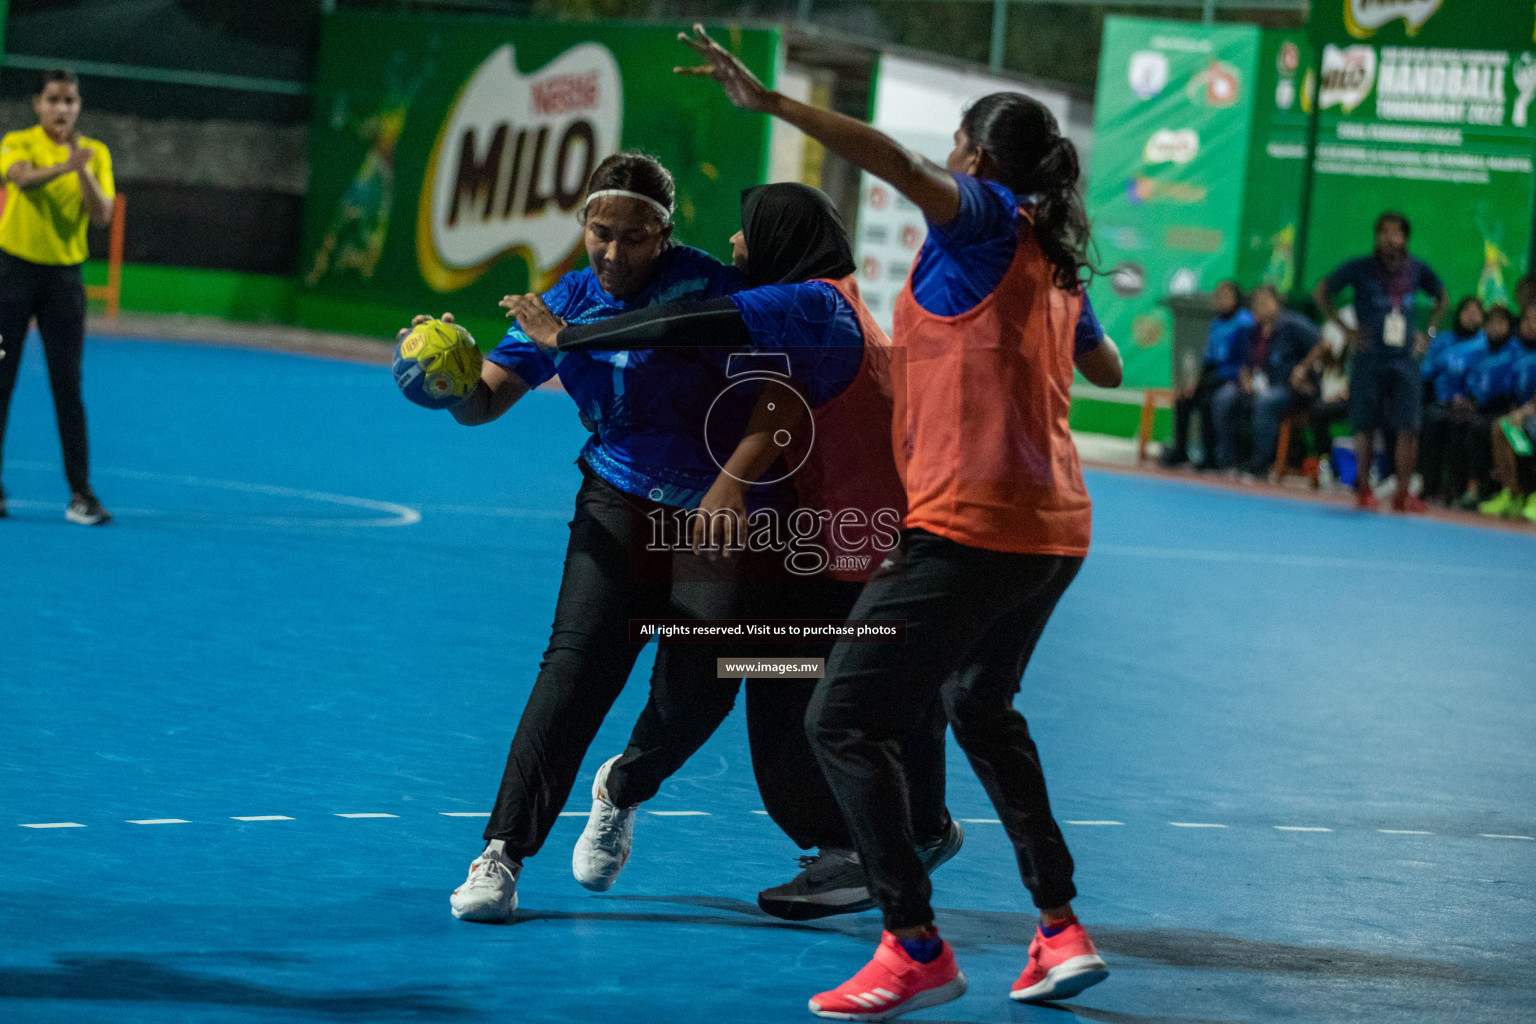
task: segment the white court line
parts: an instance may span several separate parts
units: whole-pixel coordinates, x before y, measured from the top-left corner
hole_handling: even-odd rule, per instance
[[[572,514],[568,511],[563,511],[509,507],[492,507],[444,504],[423,504],[419,509],[424,512],[510,518],[520,518],[558,520],[568,520]]]
[[[1178,822],[1170,821],[1169,825],[1182,828],[1207,828],[1224,829],[1228,827],[1226,824],[1186,822]]]
[[[1299,826],[1277,825],[1274,828],[1278,830],[1296,832],[1329,832],[1333,831],[1331,828],[1307,826]]]
[[[1433,832],[1421,830],[1378,829],[1378,833],[1401,835],[1433,835]]]
[[[55,822],[51,823],[22,823],[20,827],[39,829],[68,828],[78,828],[87,826],[80,823],[70,822]]]
[[[1123,826],[1123,822],[1111,820],[1065,820],[1066,824],[1082,826]]]
[[[460,817],[464,817],[468,818],[475,817],[482,817],[489,818],[492,812],[438,812],[441,816]]]
[[[1506,839],[1536,841],[1536,837],[1522,835],[1502,834],[1478,834],[1483,838]]]
[[[1130,545],[1099,544],[1093,549],[1098,553],[1157,559],[1262,564],[1333,570],[1371,570],[1423,574],[1530,579],[1535,573],[1503,568],[1450,565],[1312,555]]]
[[[769,812],[765,810],[754,810],[749,813],[756,815],[762,815],[766,816]]]
[[[961,821],[965,823],[974,823],[1001,824],[1000,819],[992,818],[962,818]]]
[[[142,825],[156,825],[186,823],[191,823],[189,820],[176,818],[165,818],[161,819],[151,819],[127,820],[127,823]]]
[[[384,818],[398,818],[399,816],[394,814],[382,813],[373,812],[375,813],[338,813],[334,815],[342,818],[353,819]]]
[[[672,811],[648,810],[646,813],[657,816],[678,817],[687,816],[710,816],[708,812],[692,810]]]
[[[563,817],[588,817],[590,812],[583,812],[579,811],[571,812],[567,812],[561,811],[558,816]]]
[[[273,517],[255,517],[255,521],[268,525],[396,527],[413,525],[421,521],[421,513],[416,509],[400,504],[372,499],[289,487],[136,470],[92,468],[96,474],[131,479],[167,481],[180,484],[300,499],[364,509],[389,514],[388,519],[331,519],[277,516]],[[20,461],[11,463],[12,467],[37,470],[48,470],[56,467],[40,462]],[[189,513],[146,510],[134,510],[136,514],[148,516],[186,517]]]
[[[265,816],[232,816],[232,820],[246,822],[269,821],[290,821],[295,819],[289,816],[273,815],[267,815]]]

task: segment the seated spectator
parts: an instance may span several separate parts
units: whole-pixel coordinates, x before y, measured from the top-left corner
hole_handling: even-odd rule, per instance
[[[1513,330],[1512,314],[1503,305],[1497,305],[1489,308],[1482,322],[1483,330],[1464,341],[1441,349],[1429,367],[1430,359],[1425,360],[1430,398],[1425,408],[1418,468],[1424,482],[1424,499],[1452,503],[1467,490],[1469,469],[1464,454],[1464,431],[1476,416],[1475,404],[1466,389],[1467,375],[1480,362],[1505,345]],[[1455,445],[1453,438],[1462,438]]]
[[[1479,336],[1482,330],[1485,312],[1482,302],[1475,296],[1469,296],[1463,298],[1456,306],[1449,329],[1439,332],[1432,337],[1426,354],[1421,363],[1421,371],[1424,383],[1424,406],[1427,413],[1430,406],[1437,401],[1434,392],[1433,378],[1439,371],[1444,354],[1451,348]]]
[[[1331,320],[1322,327],[1320,340],[1293,370],[1290,381],[1292,389],[1308,403],[1309,424],[1315,456],[1326,459],[1334,480],[1339,479],[1339,467],[1334,463],[1332,425],[1349,420],[1348,344],[1345,329]],[[1339,320],[1352,329],[1356,321],[1352,307],[1344,307],[1338,311]]]
[[[1513,411],[1493,424],[1490,435],[1493,478],[1502,486],[1500,492],[1479,506],[1479,512],[1489,516],[1513,518],[1521,516],[1536,524],[1536,456],[1532,456],[1536,448],[1536,339],[1529,339],[1522,333],[1521,344],[1524,351],[1517,360],[1514,374],[1516,399],[1522,404]]]
[[[1319,342],[1318,328],[1304,316],[1284,309],[1277,291],[1272,285],[1262,284],[1252,292],[1250,307],[1254,320],[1246,358],[1237,381],[1224,384],[1212,398],[1212,415],[1217,437],[1218,462],[1235,451],[1234,438],[1237,414],[1244,409],[1252,409],[1252,454],[1247,468],[1254,476],[1265,477],[1274,462],[1280,423],[1290,412],[1306,407],[1305,395],[1291,388],[1292,372]]]
[[[1223,384],[1238,382],[1246,358],[1249,336],[1254,324],[1253,316],[1242,306],[1242,295],[1235,281],[1223,281],[1216,288],[1213,299],[1216,314],[1211,323],[1203,365],[1197,380],[1181,389],[1175,404],[1173,444],[1163,453],[1162,464],[1171,467],[1188,462],[1188,439],[1191,416],[1200,412],[1204,453],[1199,469],[1212,469],[1231,464],[1232,453],[1218,451],[1219,441],[1213,422],[1211,401]]]
[[[1528,350],[1527,343],[1512,342],[1507,336],[1500,344],[1485,323],[1488,354],[1468,369],[1465,378],[1465,391],[1474,408],[1473,415],[1464,422],[1453,424],[1450,442],[1453,472],[1465,467],[1467,478],[1466,489],[1456,505],[1461,508],[1474,510],[1486,496],[1492,481],[1492,452],[1488,441],[1494,423],[1516,405],[1515,374],[1518,362]],[[1522,335],[1536,340],[1536,305],[1522,311],[1519,330]]]

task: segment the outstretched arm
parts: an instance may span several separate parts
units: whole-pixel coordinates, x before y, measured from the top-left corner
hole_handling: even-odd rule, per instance
[[[736,107],[770,114],[794,126],[852,164],[885,180],[921,209],[930,223],[947,224],[960,212],[960,192],[948,172],[865,123],[839,113],[817,109],[766,88],[746,66],[706,33],[701,24],[695,24],[693,37],[680,32],[679,38],[709,63],[703,66],[674,68],[677,74],[714,78]]]

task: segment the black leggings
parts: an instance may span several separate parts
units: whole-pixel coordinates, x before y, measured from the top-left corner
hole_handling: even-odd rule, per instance
[[[817,756],[847,820],[887,929],[920,926],[933,920],[930,882],[915,849],[906,778],[898,754],[900,737],[912,731],[935,696],[942,696],[949,723],[996,809],[1014,848],[1022,879],[1039,908],[1057,907],[1074,898],[1073,862],[1051,810],[1038,754],[1024,718],[1011,706],[1028,661],[1055,606],[1082,565],[1081,557],[1001,553],[966,546],[916,529],[910,533],[904,573],[898,565],[870,581],[851,616],[855,618],[906,620],[906,644],[839,643],[808,711],[806,724]]]
[[[7,354],[0,361],[0,454],[3,448],[11,399],[30,321],[35,316],[42,340],[54,402],[66,477],[73,493],[90,495],[87,431],[81,389],[81,373],[85,327],[86,299],[79,266],[42,265],[0,251],[0,346]]]
[[[662,507],[619,491],[580,463],[584,477],[577,498],[551,636],[534,685],[517,726],[485,838],[505,840],[507,855],[519,859],[538,853],[564,806],[591,742],[623,687],[644,644],[630,641],[629,619],[723,619],[737,613],[736,562],[712,562],[688,552],[647,551],[648,513]],[[714,643],[659,642],[652,684],[705,686],[715,682],[716,658],[734,653]]]
[[[802,849],[818,847],[852,848],[852,837],[812,750],[803,723],[818,679],[752,679],[747,681],[747,725],[755,778],[768,816]],[[609,796],[618,806],[628,806],[649,799],[715,731],[733,707],[740,680],[703,679],[692,675],[669,674],[653,678],[650,699],[637,722],[625,750],[608,774]],[[913,826],[919,843],[945,836],[951,822],[945,804],[945,719],[940,703],[935,697],[902,744],[903,763],[910,783]],[[817,577],[741,581],[741,613],[745,618],[847,620],[863,585]],[[749,649],[752,657],[827,658],[835,644],[829,639],[796,644],[760,644]]]

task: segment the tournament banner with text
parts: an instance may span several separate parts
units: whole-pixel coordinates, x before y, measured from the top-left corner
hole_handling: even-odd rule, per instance
[[[1453,295],[1476,294],[1488,302],[1513,302],[1514,283],[1528,268],[1534,188],[1532,102],[1536,97],[1536,9],[1529,0],[1321,0],[1313,5],[1310,32],[1320,55],[1318,95],[1319,119],[1305,277],[1309,287],[1345,259],[1371,252],[1373,220],[1385,209],[1403,211],[1413,224],[1410,248],[1438,272]]]
[[[1255,79],[1261,36],[1258,28],[1112,16],[1106,20],[1096,98],[1093,159],[1087,197],[1099,265],[1106,275],[1096,277],[1089,291],[1097,313],[1125,356],[1125,384],[1135,387],[1168,386],[1172,371],[1172,323],[1166,296],[1210,291],[1220,279],[1234,276],[1241,242],[1245,181],[1252,131]]]
[[[474,330],[483,348],[496,343],[505,325],[496,304],[503,294],[540,290],[586,262],[578,218],[590,172],[603,158],[626,147],[653,153],[674,173],[677,186],[676,239],[729,259],[729,237],[740,226],[740,190],[765,180],[769,127],[766,117],[735,110],[716,87],[677,77],[671,69],[689,58],[672,28],[475,18],[335,14],[324,19],[311,132],[309,193],[301,265],[300,317],[308,324],[376,333],[396,323],[402,312],[453,312]],[[777,31],[726,29],[715,34],[768,83],[773,81],[780,43]]]

